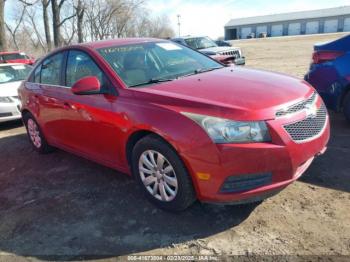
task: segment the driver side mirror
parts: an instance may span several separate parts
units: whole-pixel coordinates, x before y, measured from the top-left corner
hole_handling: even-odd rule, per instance
[[[79,95],[83,95],[96,94],[100,92],[101,86],[100,82],[98,78],[94,76],[89,76],[82,78],[75,82],[72,87],[71,89],[74,94]]]

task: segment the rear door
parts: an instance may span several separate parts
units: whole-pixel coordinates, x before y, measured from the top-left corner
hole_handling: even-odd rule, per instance
[[[36,117],[48,141],[52,144],[61,144],[63,137],[63,132],[64,128],[60,120],[62,112],[64,109],[64,105],[61,99],[62,95],[61,89],[60,87],[62,83],[62,67],[64,62],[65,52],[60,52],[45,59],[36,69],[34,75],[34,83],[28,83],[26,87],[32,89],[33,98],[32,98],[37,106],[36,111]]]

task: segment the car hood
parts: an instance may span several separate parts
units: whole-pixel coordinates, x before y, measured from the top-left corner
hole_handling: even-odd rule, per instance
[[[142,88],[135,90],[137,95],[144,101],[149,101],[153,103],[179,111],[183,111],[201,114],[209,114],[215,116],[231,118],[238,120],[251,120],[274,119],[276,110],[304,99],[310,95],[313,91],[312,87],[302,80],[281,74],[258,70],[248,69],[237,67],[230,67],[195,75],[176,80]]]
[[[233,47],[221,47],[217,46],[219,47],[214,47],[202,49],[201,49],[197,51],[204,52],[212,52],[219,53],[232,50],[239,50],[239,48]]]
[[[8,83],[0,84],[0,97],[9,96],[18,96],[18,89],[20,86],[22,82],[23,81],[16,81]]]

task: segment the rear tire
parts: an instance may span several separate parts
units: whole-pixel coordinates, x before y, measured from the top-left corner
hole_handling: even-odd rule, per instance
[[[345,97],[344,100],[343,108],[343,112],[348,122],[350,122],[350,90]]]
[[[182,161],[175,150],[173,148],[160,138],[154,135],[149,135],[137,142],[133,149],[132,156],[132,172],[148,199],[157,206],[168,211],[181,211],[187,208],[195,202],[196,198],[195,192],[193,188],[192,181]]]
[[[23,121],[25,125],[30,142],[34,149],[36,151],[42,154],[50,153],[55,149],[49,145],[42,132],[37,122],[31,113],[27,113],[23,115]]]

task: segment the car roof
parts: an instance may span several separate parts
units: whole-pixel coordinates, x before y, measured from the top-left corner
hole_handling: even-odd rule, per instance
[[[119,46],[134,44],[146,43],[151,42],[157,42],[166,41],[168,40],[153,38],[121,38],[117,39],[105,40],[100,41],[84,43],[75,45],[73,46],[83,46],[95,49],[106,48],[108,47]]]
[[[23,53],[23,54],[26,52],[20,51],[7,51],[5,52],[0,52],[0,55],[7,54],[18,54]]]

